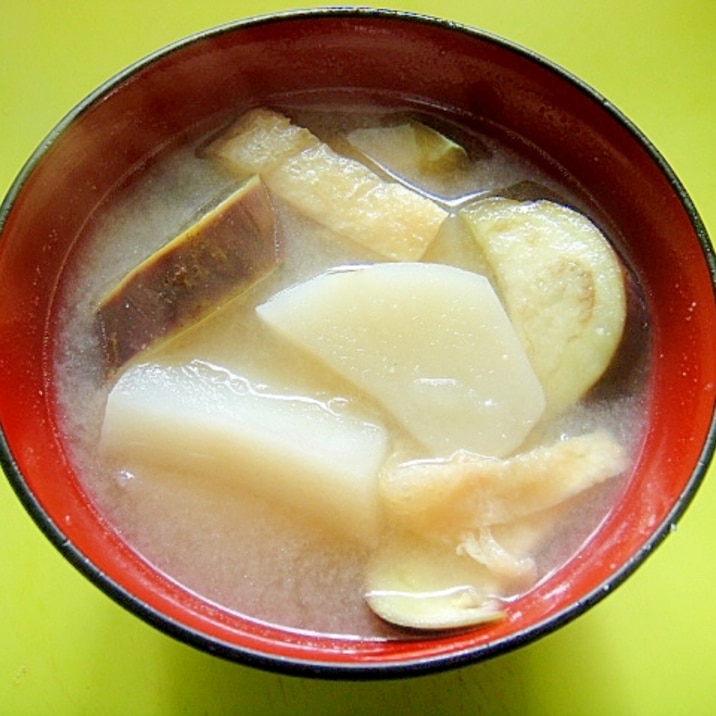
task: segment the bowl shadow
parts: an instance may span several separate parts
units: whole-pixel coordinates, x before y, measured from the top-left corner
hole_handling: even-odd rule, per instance
[[[167,694],[168,701],[173,701],[172,713],[264,714],[300,716],[304,714],[423,714],[432,716],[464,714],[513,714],[523,716],[550,714],[564,706],[564,682],[579,682],[581,674],[593,684],[610,684],[610,689],[602,697],[610,707],[620,703],[619,674],[596,612],[584,618],[539,641],[515,651],[480,663],[436,674],[382,681],[338,681],[293,677],[265,672],[225,661],[167,639],[159,654],[171,693]],[[554,679],[545,680],[544,674],[555,674]]]

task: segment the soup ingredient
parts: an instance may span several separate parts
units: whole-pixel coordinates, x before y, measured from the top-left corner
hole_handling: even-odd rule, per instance
[[[422,122],[415,120],[409,120],[403,123],[386,126],[357,128],[347,134],[346,139],[355,149],[399,174],[409,177],[419,176],[424,173],[441,173],[461,170],[466,168],[469,162],[469,157],[465,148],[445,135]]]
[[[143,363],[130,368],[121,375],[109,394],[101,430],[100,450],[105,457],[123,469],[141,475],[159,471],[183,476],[229,490],[236,485],[305,516],[349,539],[371,544],[377,539],[379,526],[377,476],[387,448],[387,433],[382,426],[354,415],[339,401],[326,402],[273,392],[262,382],[253,381],[212,364],[196,360],[182,365]]]
[[[490,277],[490,269],[482,251],[475,241],[471,230],[460,214],[449,214],[442,225],[435,239],[422,257],[422,261],[450,265]]]
[[[445,265],[407,262],[373,264],[330,271],[281,291],[256,309],[261,320],[371,396],[435,457],[445,457],[459,449],[501,457],[517,449],[543,412],[543,392],[508,317],[486,277]]]
[[[392,624],[403,627],[424,630],[440,630],[466,627],[502,619],[504,615],[499,599],[495,596],[501,589],[500,581],[483,566],[440,545],[422,539],[414,534],[396,532],[389,537],[376,552],[368,565],[364,597],[368,605],[379,617]]]
[[[163,337],[183,329],[260,280],[277,266],[281,259],[281,241],[268,194],[260,179],[255,175],[230,196],[179,235],[171,240],[130,272],[101,302],[97,310],[96,321],[103,348],[108,372],[113,372],[135,355]]]
[[[475,203],[461,213],[485,256],[501,298],[544,389],[548,413],[554,414],[573,404],[599,379],[611,361],[621,339],[626,317],[626,299],[623,275],[619,260],[602,233],[581,213],[547,200],[524,202],[501,198],[490,198]]]
[[[494,603],[516,585],[526,588],[536,581],[537,570],[533,555],[539,543],[555,530],[558,520],[554,510],[581,492],[622,473],[627,467],[626,451],[604,430],[569,438],[503,460],[459,452],[447,460],[411,461],[383,470],[380,482],[381,502],[391,529],[386,542],[380,547],[368,568],[366,602],[380,617],[393,624],[420,629],[432,629],[475,624],[502,616]]]
[[[220,160],[232,171],[241,175],[260,174],[270,190],[319,224],[390,259],[405,260],[418,260],[434,238],[446,214],[436,203],[397,183],[384,180],[357,160],[338,154],[307,129],[294,125],[284,114],[260,108],[248,111],[207,149],[208,154]]]
[[[467,556],[479,563],[484,565],[493,573],[512,580],[523,580],[530,584],[535,581],[537,573],[535,560],[527,554],[518,555],[508,550],[495,536],[492,527],[482,527],[478,529],[461,533],[455,554]]]
[[[502,460],[459,450],[447,460],[418,460],[401,463],[381,475],[380,490],[383,504],[391,519],[422,534],[461,531],[508,522],[555,506],[594,486],[623,472],[628,463],[625,449],[606,431],[600,430],[557,441]]]

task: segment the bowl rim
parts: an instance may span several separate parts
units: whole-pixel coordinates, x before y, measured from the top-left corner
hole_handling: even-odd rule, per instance
[[[412,677],[454,669],[501,655],[533,642],[567,624],[602,600],[634,572],[674,529],[692,501],[705,477],[716,448],[716,407],[698,460],[687,483],[665,517],[631,559],[584,597],[538,622],[490,643],[466,648],[457,652],[403,660],[357,662],[353,663],[282,656],[240,646],[224,641],[181,623],[144,602],[88,561],[79,548],[70,542],[27,485],[15,460],[4,430],[0,424],[0,466],[22,505],[47,538],[74,567],[110,598],[147,623],[179,641],[226,660],[280,674],[328,679],[367,680]],[[287,10],[245,17],[202,30],[170,43],[148,54],[111,76],[79,102],[52,128],[21,168],[0,206],[0,240],[8,217],[27,180],[58,138],[86,111],[128,79],[154,62],[201,41],[260,25],[297,21],[335,19],[379,19],[419,23],[470,36],[483,42],[490,43],[539,65],[560,78],[597,104],[628,131],[647,153],[678,197],[692,226],[711,280],[712,292],[716,300],[716,256],[703,222],[690,196],[666,159],[638,127],[619,109],[589,84],[555,62],[516,42],[473,26],[427,14],[383,8],[338,6]]]

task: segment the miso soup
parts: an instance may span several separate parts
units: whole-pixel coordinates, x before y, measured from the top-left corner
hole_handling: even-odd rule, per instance
[[[211,151],[228,127],[218,126],[189,144],[176,145],[140,169],[101,204],[69,260],[60,293],[60,329],[54,361],[64,435],[70,454],[84,485],[108,521],[141,556],[179,584],[226,609],[293,629],[360,637],[402,638],[411,632],[375,615],[365,598],[376,582],[390,592],[392,558],[409,566],[419,545],[456,570],[477,560],[486,600],[502,609],[572,557],[603,520],[623,488],[642,436],[648,354],[645,350],[647,319],[638,285],[621,250],[620,233],[582,188],[537,149],[497,127],[462,118],[449,119],[424,107],[334,106],[285,104],[277,109],[336,153],[359,162],[384,182],[406,188],[452,221],[464,209],[498,197],[520,203],[544,200],[584,216],[602,232],[618,259],[624,282],[625,325],[607,365],[577,398],[552,409],[539,396],[517,442],[475,457],[514,475],[521,461],[540,466],[552,447],[586,435],[607,435],[620,452],[614,474],[556,500],[546,496],[504,518],[460,530],[460,544],[453,544],[442,526],[470,515],[452,515],[448,484],[438,474],[435,491],[447,500],[428,519],[421,503],[414,521],[392,518],[397,469],[440,470],[449,460],[462,466],[477,450],[451,441],[444,450],[427,446],[438,429],[429,424],[425,435],[411,428],[419,417],[412,408],[397,409],[402,395],[386,396],[314,352],[310,338],[286,336],[262,319],[262,309],[282,293],[324,277],[401,264],[401,259],[349,238],[321,219],[342,207],[327,207],[313,217],[265,180],[281,242],[281,259],[256,281],[191,324],[139,351],[115,371],[108,372],[95,325],[98,304],[128,273],[222,201],[244,181]],[[121,376],[143,369],[148,382],[155,366],[180,373],[173,390],[182,392],[188,375],[200,375],[224,393],[293,403],[323,427],[326,437],[301,434],[292,422],[273,422],[269,410],[266,431],[275,428],[305,452],[308,461],[327,447],[359,464],[338,466],[345,490],[302,481],[301,470],[273,462],[280,450],[263,449],[250,457],[232,456],[230,409],[225,420],[229,430],[220,440],[221,458],[197,454],[212,440],[208,426],[225,409],[218,404],[194,410],[177,397],[192,422],[175,431],[169,424],[177,411],[157,393],[167,425],[151,424],[141,446],[108,456],[99,446],[109,397]],[[469,282],[483,273],[484,260],[464,226],[445,228],[405,264],[453,268]],[[419,372],[422,358],[415,355],[415,385],[451,404],[445,376]],[[353,490],[351,469],[375,475],[368,490]],[[362,533],[350,523],[357,513],[375,522]],[[480,503],[479,489],[462,486],[469,496],[458,504]],[[443,572],[436,577],[435,590],[446,589]],[[381,321],[380,312],[366,309],[370,321]],[[289,317],[284,322],[289,333],[299,324]],[[246,475],[249,465],[260,476],[252,482]],[[143,400],[153,400],[148,391],[136,389]],[[548,318],[559,332],[560,315]],[[373,353],[361,348],[369,368]],[[163,459],[151,460],[152,444]],[[500,286],[494,292],[504,304]]]

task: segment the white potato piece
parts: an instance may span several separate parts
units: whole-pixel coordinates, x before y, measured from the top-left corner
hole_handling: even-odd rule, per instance
[[[256,309],[261,320],[371,396],[425,447],[429,456],[446,456],[460,449],[492,456],[504,456],[518,448],[541,415],[544,405],[542,390],[523,349],[491,285],[485,277],[449,266],[411,262],[353,266],[325,273],[284,290]]]
[[[220,160],[233,171],[245,175],[256,173],[260,175],[270,190],[317,223],[390,259],[405,260],[418,260],[433,240],[447,212],[432,201],[397,183],[384,180],[357,160],[340,155],[306,129],[294,126],[282,113],[260,108],[246,113],[208,148],[208,154]]]
[[[519,202],[501,197],[476,202],[462,212],[487,260],[498,291],[545,391],[548,413],[554,414],[573,404],[600,378],[611,361],[621,339],[626,317],[626,294],[620,261],[602,233],[582,214],[550,201]]]
[[[380,492],[383,505],[390,519],[421,534],[455,534],[487,526],[503,524],[549,509],[604,481],[622,474],[629,465],[627,451],[607,431],[597,431],[565,439],[501,460],[459,451],[446,460],[419,460],[406,462],[383,472],[380,478]]]
[[[439,630],[463,628],[502,619],[504,615],[499,598],[502,587],[501,582],[483,566],[468,557],[459,555],[444,545],[424,541],[414,535],[399,532],[390,535],[374,555],[367,568],[365,599],[370,608],[382,619],[397,626],[422,630]]]
[[[102,426],[100,448],[104,455],[130,471],[149,467],[185,475],[217,486],[238,485],[307,517],[345,536],[371,545],[377,539],[379,528],[377,474],[386,453],[388,437],[383,427],[309,398],[273,393],[263,384],[259,385],[229,371],[199,360],[182,365],[138,364],[122,374],[109,394]]]

